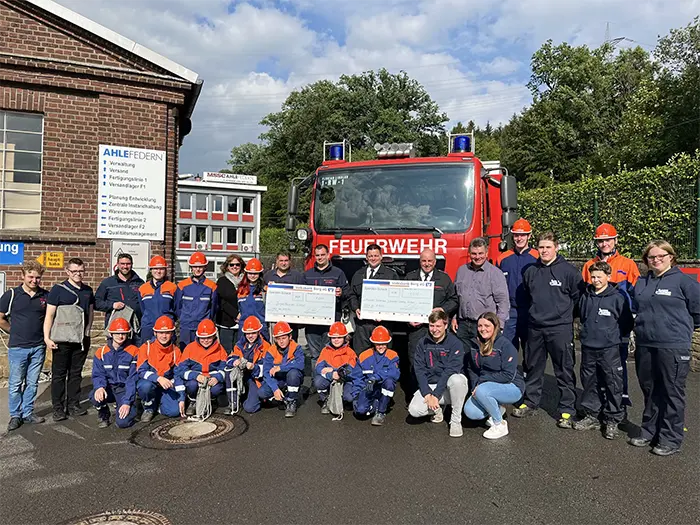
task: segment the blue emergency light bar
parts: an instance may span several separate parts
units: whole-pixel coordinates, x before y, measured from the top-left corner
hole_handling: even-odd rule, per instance
[[[328,149],[330,150],[329,155],[331,160],[343,160],[343,146],[338,144],[337,145],[333,145]]]
[[[454,138],[452,151],[456,153],[462,153],[471,152],[471,140],[469,136],[459,135]]]

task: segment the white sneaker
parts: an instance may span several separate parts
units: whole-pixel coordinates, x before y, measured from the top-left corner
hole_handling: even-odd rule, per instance
[[[488,427],[492,427],[493,425],[493,421],[492,417],[489,417],[486,422],[486,426]],[[504,406],[500,405],[499,404],[499,408],[502,416],[506,413],[506,409]]]
[[[450,437],[456,437],[454,438],[462,437],[463,435],[463,429],[461,423],[451,423],[450,426],[450,431],[449,433]]]
[[[442,407],[438,407],[438,409],[434,411],[434,413],[431,419],[432,424],[433,423],[442,423],[444,420],[443,412]]]
[[[494,425],[487,430],[483,433],[483,437],[489,439],[498,439],[505,436],[509,433],[508,428],[507,421],[503,420],[500,424]]]

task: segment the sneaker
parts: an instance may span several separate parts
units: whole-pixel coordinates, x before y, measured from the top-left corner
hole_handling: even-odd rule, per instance
[[[584,418],[573,422],[572,427],[575,430],[580,431],[591,430],[595,430],[600,429],[600,424],[599,420],[591,415],[586,415]]]
[[[67,416],[64,410],[60,409],[59,410],[55,410],[52,416],[53,421],[56,422],[62,421],[67,419]]]
[[[659,456],[668,456],[679,452],[680,448],[676,447],[672,447],[664,445],[657,445],[652,449],[652,453]]]
[[[442,407],[438,407],[434,412],[434,413],[431,418],[431,422],[434,423],[441,423],[444,421],[444,417]]]
[[[285,415],[284,413],[285,418],[291,418],[295,416],[297,411],[297,402],[294,400],[290,400],[285,403],[286,406],[285,411]]]
[[[567,413],[562,413],[560,418],[557,423],[557,427],[565,429],[569,429],[573,428],[573,419],[571,418],[571,414]]]
[[[23,421],[21,417],[12,417],[9,422],[7,428],[8,432],[16,430],[23,424]]]
[[[382,413],[377,412],[372,419],[371,424],[373,426],[380,426],[384,425],[386,417],[386,415]]]
[[[34,424],[40,424],[45,422],[45,418],[43,417],[38,416],[32,413],[32,414],[27,417],[22,417],[23,423]]]
[[[321,414],[326,415],[330,414],[330,411],[328,407],[328,402],[326,401],[324,401],[321,408]]]
[[[107,419],[101,418],[103,419],[99,419],[98,426],[98,428],[103,429],[108,427],[110,423],[109,419]]]
[[[623,395],[622,398],[622,403],[621,403],[623,407],[631,407],[633,406],[631,400],[629,396]]]
[[[461,423],[451,423],[450,425],[450,429],[449,433],[450,437],[453,437],[458,438],[463,436],[463,429]]]
[[[83,408],[79,405],[75,405],[68,408],[68,414],[71,416],[75,417],[79,416],[83,416],[87,414],[87,410]]]
[[[489,417],[486,421],[486,426],[488,427],[492,427],[494,423],[492,417]],[[506,412],[505,406],[499,405],[501,416],[504,416]]]
[[[525,418],[534,415],[537,411],[537,409],[529,406],[525,404],[522,404],[516,408],[512,412],[512,416],[519,418]]]
[[[630,438],[628,441],[629,444],[636,447],[644,447],[650,445],[650,440],[640,437],[636,437],[634,438]]]
[[[141,417],[141,421],[145,423],[149,422],[153,419],[155,415],[154,411],[149,409],[144,411]]]
[[[492,426],[487,430],[483,433],[483,437],[489,439],[498,439],[505,436],[509,434],[507,421],[503,420],[500,424],[496,424]]]
[[[619,435],[618,424],[616,423],[606,423],[604,430],[604,437],[607,439],[612,440],[616,439]]]
[[[190,399],[188,399],[189,402],[187,407],[185,411],[185,415],[187,416],[191,416],[195,415],[196,411],[196,400]]]

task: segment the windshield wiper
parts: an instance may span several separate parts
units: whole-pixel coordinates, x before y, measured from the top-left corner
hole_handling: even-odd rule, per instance
[[[391,230],[398,231],[423,231],[436,232],[443,236],[444,232],[438,228],[434,226],[412,226],[408,227],[400,226],[396,226],[392,227],[377,228],[375,229],[380,230],[391,231]]]
[[[338,229],[335,233],[341,235],[347,232],[370,232],[376,235],[378,235],[377,229],[370,227],[343,227]]]

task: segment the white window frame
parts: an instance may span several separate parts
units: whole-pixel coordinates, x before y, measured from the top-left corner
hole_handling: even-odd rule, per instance
[[[181,243],[187,243],[192,244],[192,235],[191,226],[189,225],[182,225],[178,227],[179,231],[178,232],[178,244]],[[189,231],[189,241],[186,241],[182,240],[182,233],[185,231]]]
[[[247,245],[254,246],[255,232],[254,228],[241,228],[241,236],[240,234],[241,245]],[[247,231],[250,232],[250,243],[246,243],[245,240],[245,234]]]
[[[217,244],[224,245],[223,236],[224,236],[223,227],[215,226],[210,228],[211,230],[211,244]],[[218,243],[215,239],[215,234],[214,236],[215,231],[218,231],[220,235],[220,239]]]
[[[209,228],[206,226],[201,226],[195,225],[194,228],[194,234],[192,242],[196,244],[196,243],[203,242],[209,244],[210,235],[209,232]],[[198,231],[200,228],[204,229],[205,235],[205,240],[203,241],[198,240],[197,235]]]
[[[183,192],[178,195],[178,204],[179,210],[184,211],[193,211],[192,202],[192,198],[193,194],[188,192]],[[189,207],[185,208],[181,206],[182,202],[180,198],[185,196],[186,194],[190,198],[188,199],[189,203]]]
[[[227,213],[235,214],[239,214],[240,205],[238,196],[228,196],[227,199],[226,207]],[[230,211],[229,208],[229,204],[233,202],[235,202],[235,211]]]
[[[241,213],[243,214],[250,215],[254,214],[255,206],[255,198],[253,197],[243,197],[241,207]],[[246,199],[250,201],[250,210],[251,211],[247,212],[244,211],[245,207],[245,203]]]
[[[212,212],[215,213],[224,213],[224,199],[222,195],[213,195],[211,196],[212,206]],[[218,201],[221,205],[220,210],[216,210],[216,204]]]
[[[43,114],[27,112],[4,110],[0,110],[0,144],[2,144],[2,149],[0,149],[0,230],[5,230],[5,215],[6,211],[17,213],[34,214],[38,212],[39,216],[39,230],[41,226],[42,204],[44,146],[45,119]],[[6,152],[10,151],[13,153],[31,153],[36,154],[36,151],[21,150],[8,150],[4,147],[7,143],[6,138],[6,132],[19,133],[23,133],[41,136],[41,147],[39,152],[40,158],[40,167],[39,171],[29,170],[6,169],[5,164]],[[31,189],[21,190],[5,187],[6,177],[6,172],[15,172],[20,171],[34,173],[38,173],[40,177],[39,189],[35,190]],[[7,129],[7,114],[28,115],[37,115],[41,116],[41,132],[14,130]],[[39,201],[38,210],[26,208],[10,208],[5,206],[6,198],[6,194],[20,194],[39,195]],[[34,228],[13,228],[6,231],[34,231]]]
[[[240,235],[239,228],[235,227],[227,227],[226,230],[227,230],[226,235],[226,246],[239,246],[240,244]],[[235,242],[229,242],[228,239],[228,232],[230,231],[235,231],[236,233],[236,238]]]
[[[200,212],[207,212],[208,214],[209,208],[209,194],[195,193],[195,197],[194,202],[195,213]],[[205,209],[199,209],[198,206],[197,198],[202,196],[205,198]]]

